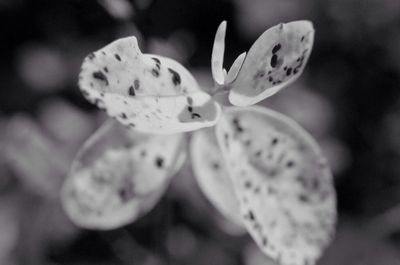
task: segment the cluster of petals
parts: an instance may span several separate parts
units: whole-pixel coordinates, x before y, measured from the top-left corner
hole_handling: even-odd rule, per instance
[[[267,30],[257,39],[248,52],[238,56],[228,71],[223,68],[226,22],[222,22],[217,31],[212,52],[211,68],[216,87],[207,92],[201,89],[190,72],[175,60],[152,54],[142,54],[134,37],[120,39],[89,55],[84,60],[79,78],[79,86],[84,96],[114,119],[109,119],[81,148],[74,161],[69,175],[64,184],[62,196],[64,208],[73,222],[79,226],[94,229],[112,229],[131,223],[152,209],[162,197],[172,179],[187,158],[191,159],[194,173],[200,188],[213,205],[229,220],[246,229],[263,252],[281,265],[312,265],[316,262],[332,238],[336,219],[336,199],[329,167],[319,147],[313,138],[290,118],[267,108],[254,105],[284,88],[300,76],[310,55],[314,38],[314,30],[310,21],[296,21],[275,26]],[[217,99],[220,94],[227,96],[228,105],[222,105]],[[193,132],[189,144],[184,132]]]

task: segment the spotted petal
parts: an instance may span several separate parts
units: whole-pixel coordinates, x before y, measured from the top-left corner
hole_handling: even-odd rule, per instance
[[[138,47],[136,37],[129,37],[120,39],[91,54],[84,60],[79,80],[79,85],[85,97],[100,108],[105,109],[110,116],[114,117],[123,124],[133,127],[138,131],[163,134],[189,131],[204,127],[215,125],[220,113],[220,106],[212,100],[210,96],[201,90],[192,75],[180,64],[172,59],[150,54],[142,54]]]
[[[329,242],[333,233],[336,216],[336,203],[331,174],[326,162],[317,144],[302,128],[287,117],[268,109],[257,107],[243,108],[229,108],[221,119],[217,126],[217,136],[238,198],[240,210],[247,229],[262,251],[280,264],[307,265],[314,264],[321,255],[323,250]]]
[[[207,129],[209,128],[194,132],[190,147],[193,171],[200,188],[212,204],[229,220],[240,226],[242,226],[241,216],[239,211],[237,199],[233,189],[232,183],[228,175],[228,172],[215,136],[215,129]]]
[[[232,88],[229,95],[229,99],[232,104],[238,106],[248,106],[256,103],[274,94],[294,81],[300,76],[309,57],[312,48],[314,36],[314,31],[312,23],[308,21],[297,21],[284,24],[280,24],[269,29],[262,34],[256,41],[250,49],[235,82],[232,84]]]
[[[182,164],[185,156],[183,145],[184,141],[183,135],[179,134],[171,135],[144,135],[128,129],[116,122],[111,120],[106,123],[84,144],[74,160],[70,173],[63,186],[62,201],[67,214],[74,223],[82,227],[96,229],[112,229],[130,223],[153,208],[154,204],[161,198],[171,178]]]

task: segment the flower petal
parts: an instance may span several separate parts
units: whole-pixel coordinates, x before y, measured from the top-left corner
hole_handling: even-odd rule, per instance
[[[219,26],[216,33],[213,46],[211,63],[212,75],[214,80],[217,84],[222,85],[224,84],[225,77],[223,69],[223,64],[225,47],[225,43],[226,25],[227,25],[226,21],[223,21]]]
[[[228,175],[228,172],[215,136],[215,129],[207,129],[195,132],[191,141],[190,150],[193,170],[198,184],[200,188],[213,205],[229,220],[238,225],[242,226],[241,216],[238,206],[238,201],[234,192],[233,185]]]
[[[171,59],[159,56],[147,54],[142,54],[138,47],[136,37],[129,37],[120,39],[91,54],[84,60],[79,80],[79,85],[85,97],[100,108],[105,109],[110,116],[114,117],[123,124],[133,127],[138,131],[159,134],[164,134],[188,131],[211,126],[215,124],[220,114],[220,105],[213,101],[210,96],[201,90],[192,75],[179,63]]]
[[[229,99],[232,104],[238,106],[248,106],[256,103],[274,94],[294,81],[300,76],[309,57],[312,48],[314,36],[314,29],[312,23],[308,21],[296,21],[285,24],[280,24],[269,29],[262,34],[256,41],[250,49],[235,82],[233,84],[229,95]]]
[[[236,79],[239,72],[241,68],[246,57],[247,52],[244,52],[238,56],[233,63],[230,69],[226,78],[225,83],[228,84],[232,83]]]
[[[336,202],[331,173],[316,142],[297,124],[285,116],[274,111],[259,107],[252,107],[244,110],[240,108],[228,108],[225,114],[217,126],[217,135],[240,205],[240,210],[243,216],[243,221],[251,235],[264,253],[271,257],[281,264],[292,264],[297,265],[314,264],[331,239],[336,219]]]
[[[171,178],[183,163],[185,154],[183,146],[184,142],[183,135],[179,134],[161,136],[140,134],[126,128],[114,121],[109,120],[82,146],[75,159],[69,175],[64,184],[62,198],[64,207],[68,215],[74,223],[81,227],[97,229],[113,229],[131,222],[150,210],[161,197],[166,189]]]

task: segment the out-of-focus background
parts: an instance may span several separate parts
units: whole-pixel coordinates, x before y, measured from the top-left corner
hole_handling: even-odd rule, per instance
[[[200,0],[57,0],[0,0],[0,204],[0,264],[65,265],[141,264],[152,265],[172,264],[269,265],[275,264],[262,255],[249,237],[241,235],[218,215],[196,186],[189,164],[177,175],[164,197],[154,210],[138,221],[121,229],[104,232],[85,230],[76,227],[64,216],[59,199],[60,186],[80,145],[107,118],[82,97],[77,86],[77,77],[82,60],[89,53],[120,37],[135,35],[139,40],[142,51],[163,55],[176,59],[190,69],[203,87],[211,87],[210,60],[215,30],[222,20],[228,20],[225,59],[228,68],[238,54],[247,50],[261,33],[275,24],[301,19],[312,20],[317,31],[312,55],[304,73],[298,81],[277,95],[264,101],[264,105],[280,111],[295,119],[318,140],[330,162],[334,174],[338,195],[339,222],[337,236],[319,263],[323,265],[400,265],[400,1],[396,0]]]

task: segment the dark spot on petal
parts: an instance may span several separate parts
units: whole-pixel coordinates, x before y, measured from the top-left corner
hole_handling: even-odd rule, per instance
[[[100,71],[96,71],[98,72],[93,72],[93,75],[92,73],[93,78],[103,81],[107,85],[109,84],[108,81],[107,77]]]
[[[134,82],[134,88],[135,90],[139,90],[140,86],[140,81],[137,79],[135,79]]]
[[[88,57],[91,61],[92,60],[96,57],[94,53],[92,53],[88,55]]]
[[[312,189],[316,190],[319,189],[320,183],[318,179],[316,178],[314,178],[311,183]]]
[[[121,61],[121,57],[117,54],[114,55],[117,60],[120,61]]]
[[[168,70],[172,75],[172,81],[175,86],[179,85],[180,83],[181,85],[181,78],[179,74],[177,72],[172,69],[168,68]]]
[[[158,69],[159,71],[161,67],[161,65],[160,67],[161,63],[160,60],[157,58],[152,57],[151,59],[152,59],[156,62],[156,66]]]
[[[274,54],[278,52],[281,48],[281,44],[278,43],[278,44],[273,47],[272,52]]]
[[[128,90],[128,94],[131,96],[135,96],[136,95],[135,90],[133,86],[130,86]]]
[[[261,78],[265,76],[265,70],[261,70],[257,71],[257,72],[254,77],[254,78],[258,79],[256,78]]]
[[[190,106],[191,105],[193,104],[193,99],[191,97],[187,97],[187,102]]]
[[[300,201],[305,203],[309,201],[309,197],[305,194],[300,194],[298,198]]]
[[[125,143],[124,146],[125,148],[129,149],[133,147],[133,143],[129,142],[127,143]]]
[[[249,219],[251,220],[255,220],[255,219],[254,215],[252,211],[249,211],[248,214]]]
[[[151,71],[153,75],[153,76],[158,77],[159,77],[160,73],[158,69],[152,69],[152,71]]]
[[[224,143],[227,149],[229,146],[229,135],[230,134],[226,133],[224,135]]]
[[[255,222],[254,224],[253,222],[253,225],[254,229],[260,231],[261,229],[261,225],[260,224]]]
[[[239,119],[237,117],[232,120],[232,121],[236,130],[236,131],[240,133],[244,131],[244,130],[239,123]]]
[[[303,176],[299,175],[301,176],[297,176],[296,178],[296,181],[300,183],[302,186],[306,186],[307,182],[306,184],[306,181]]]
[[[262,240],[262,245],[265,246],[268,244],[268,239],[265,237],[263,237]]]
[[[278,57],[275,53],[271,58],[270,64],[272,68],[275,68],[277,65],[278,61]]]
[[[271,142],[271,146],[272,144],[273,146],[277,144],[278,143],[278,139],[277,138],[273,138]]]
[[[158,168],[162,168],[164,163],[164,159],[160,157],[157,157],[155,161],[155,163]]]
[[[292,161],[288,161],[286,165],[289,169],[290,168],[294,166],[294,162]]]
[[[145,157],[147,154],[145,150],[142,150],[140,153],[141,157]]]
[[[126,119],[127,119],[127,115],[125,113],[121,113],[120,117],[121,115],[121,118]]]
[[[118,193],[119,197],[120,197],[122,202],[126,202],[131,199],[135,195],[134,192],[133,184],[130,182],[126,183],[125,183],[123,187],[119,188]]]
[[[288,68],[286,71],[286,75],[289,76],[290,76],[292,72],[292,68]]]
[[[220,167],[219,163],[218,162],[214,162],[212,163],[212,167],[214,170],[218,170]]]
[[[107,73],[108,73],[108,69],[109,68],[105,67],[102,69]]]
[[[151,58],[158,64],[160,64],[161,63],[159,59],[154,57]]]
[[[247,180],[244,185],[246,189],[247,188],[251,188],[252,184],[249,180]]]
[[[127,192],[124,188],[120,188],[118,191],[118,194],[122,201],[125,202],[128,200]]]
[[[190,106],[188,106],[188,111],[191,112],[193,111],[193,108]]]
[[[201,118],[201,115],[197,113],[192,113],[191,115],[192,119],[199,118]]]

